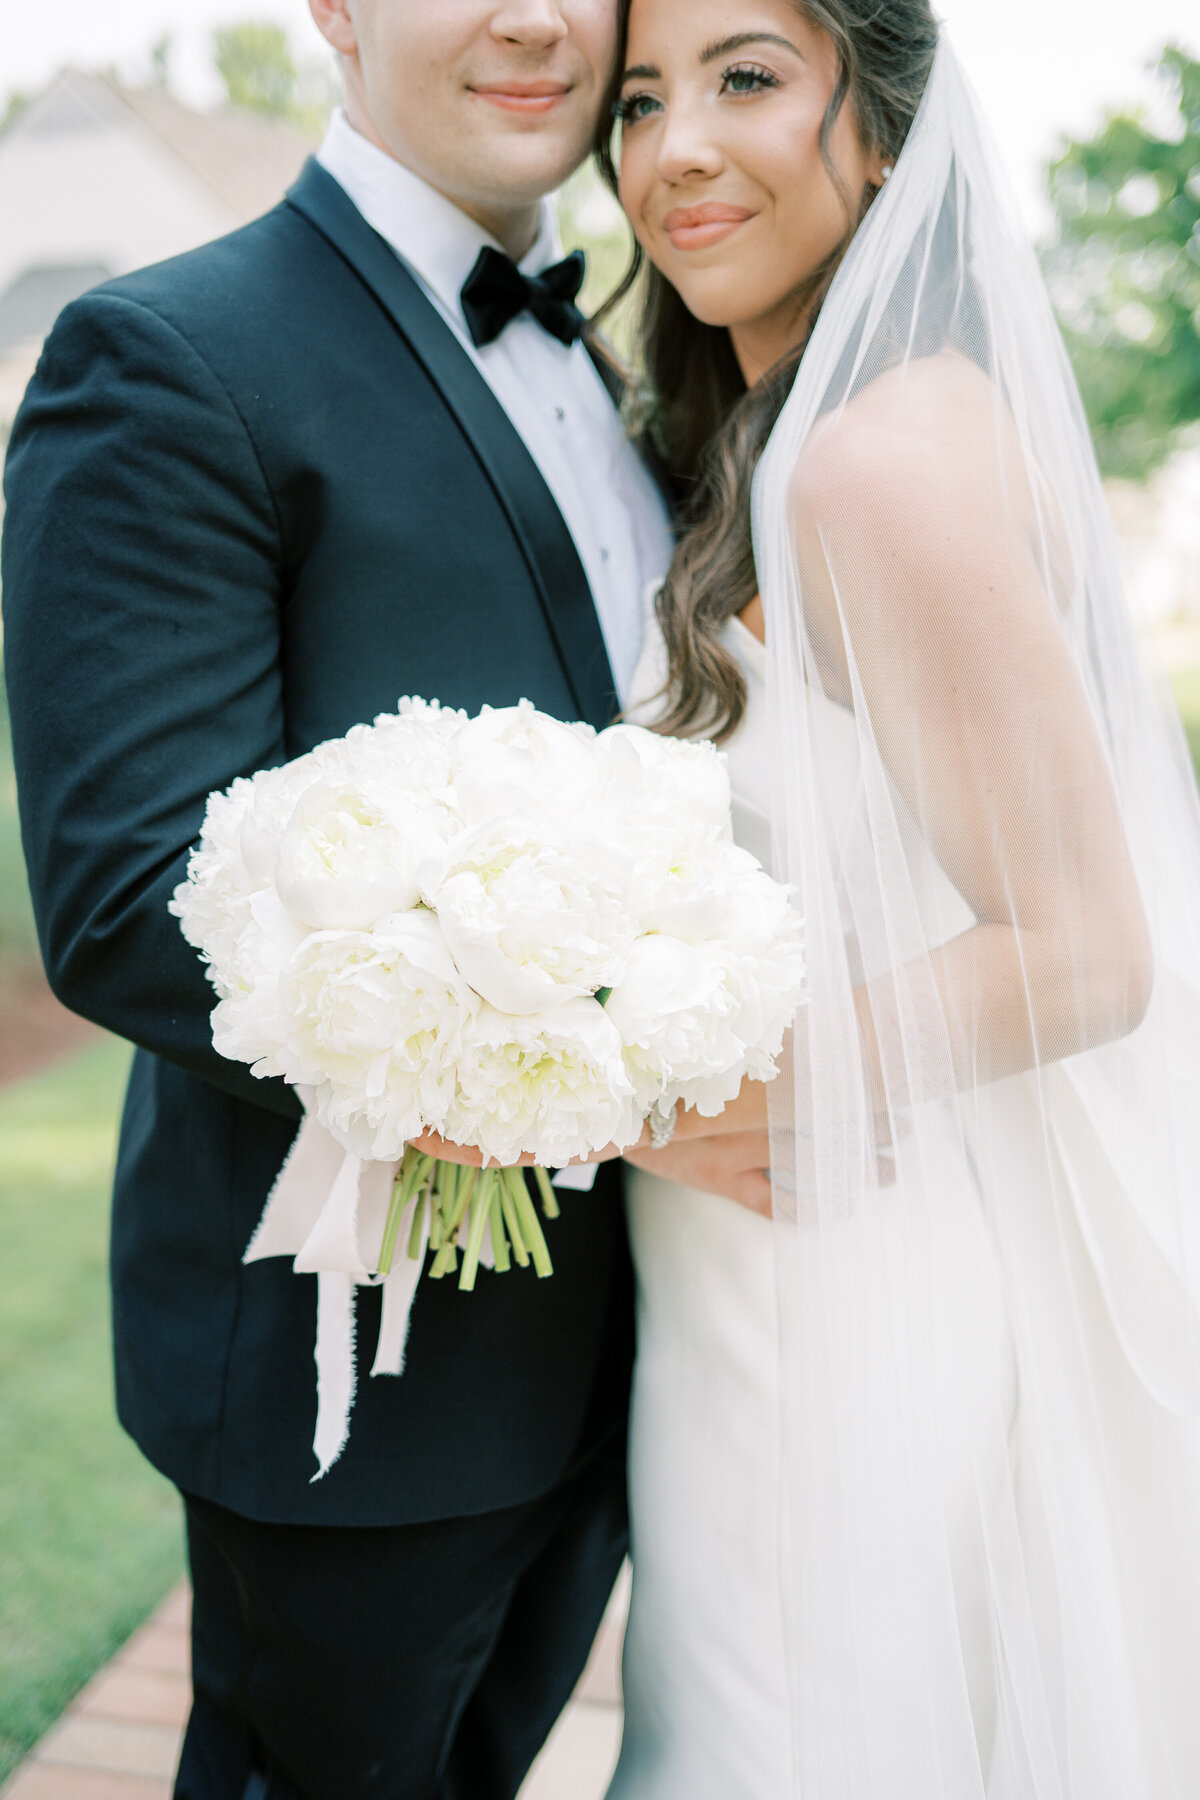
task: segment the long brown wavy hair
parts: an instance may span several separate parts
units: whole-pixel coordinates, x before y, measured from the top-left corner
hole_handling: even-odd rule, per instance
[[[666,466],[684,496],[683,533],[656,608],[670,658],[661,731],[708,736],[721,742],[735,731],[745,712],[746,690],[743,673],[720,639],[724,622],[750,605],[758,590],[752,547],[750,496],[754,470],[794,382],[805,345],[801,343],[747,391],[727,330],[696,320],[677,292],[636,246],[632,264],[597,318],[600,322],[645,276],[639,338],[645,373],[647,423]],[[851,105],[863,144],[895,161],[913,122],[932,67],[939,31],[928,0],[791,0],[836,45],[840,73],[821,125],[820,150],[846,211],[847,229],[835,252],[810,277],[808,292],[798,297],[811,328],[838,267],[877,190],[869,186],[859,197],[848,192],[832,160],[829,141],[843,104]],[[632,0],[620,0],[620,39],[615,74],[595,144],[596,159],[612,192],[618,192],[614,121],[626,56]]]

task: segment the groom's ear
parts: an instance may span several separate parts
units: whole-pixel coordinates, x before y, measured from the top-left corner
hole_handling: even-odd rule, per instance
[[[350,8],[350,0],[308,0],[310,12],[319,30],[335,51],[344,56],[354,56],[357,52],[357,38]]]

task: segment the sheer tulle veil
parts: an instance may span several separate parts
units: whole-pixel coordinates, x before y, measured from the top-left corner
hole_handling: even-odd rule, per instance
[[[944,39],[910,139],[840,267],[755,480],[752,522],[767,634],[775,873],[793,883],[807,923],[811,989],[787,1068],[770,1091],[776,1258],[780,1286],[782,1601],[792,1687],[794,1796],[812,1800],[1180,1800],[1200,1790],[1200,807],[1174,707],[1143,673],[1121,593],[1119,559],[1079,398],[1037,268],[967,82]]]

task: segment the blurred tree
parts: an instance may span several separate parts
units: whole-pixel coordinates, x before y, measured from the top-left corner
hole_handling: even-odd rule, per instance
[[[284,27],[270,22],[246,22],[214,32],[214,60],[231,105],[292,123],[316,135],[321,132],[337,99],[337,84],[331,70],[325,64],[297,65]]]
[[[0,132],[4,131],[16,119],[29,103],[30,96],[22,91],[16,90],[9,93],[8,97],[0,101]]]
[[[170,63],[172,48],[172,39],[170,34],[164,34],[152,47],[150,53],[150,77],[152,89],[160,93],[166,94],[170,92]]]
[[[284,118],[290,117],[294,106],[298,71],[284,27],[271,23],[245,23],[217,30],[214,34],[215,63],[232,106]]]
[[[592,313],[616,286],[627,266],[632,246],[632,235],[624,214],[603,182],[590,159],[571,176],[555,196],[561,236],[565,250],[583,249],[587,256],[587,275],[579,303],[585,312]]]
[[[1152,121],[1142,110],[1111,114],[1094,139],[1068,142],[1049,170],[1050,191],[1059,232],[1045,259],[1050,288],[1079,379],[1104,472],[1144,480],[1169,454],[1180,430],[1200,418],[1200,64],[1179,47],[1167,47],[1158,64],[1164,99],[1163,114]]]

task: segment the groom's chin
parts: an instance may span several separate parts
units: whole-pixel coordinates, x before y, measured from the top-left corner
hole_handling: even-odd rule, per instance
[[[509,107],[503,99],[468,91],[462,113],[461,157],[476,179],[483,178],[495,199],[519,203],[535,200],[556,190],[579,168],[590,152],[596,110],[581,93],[569,92],[545,111]]]

